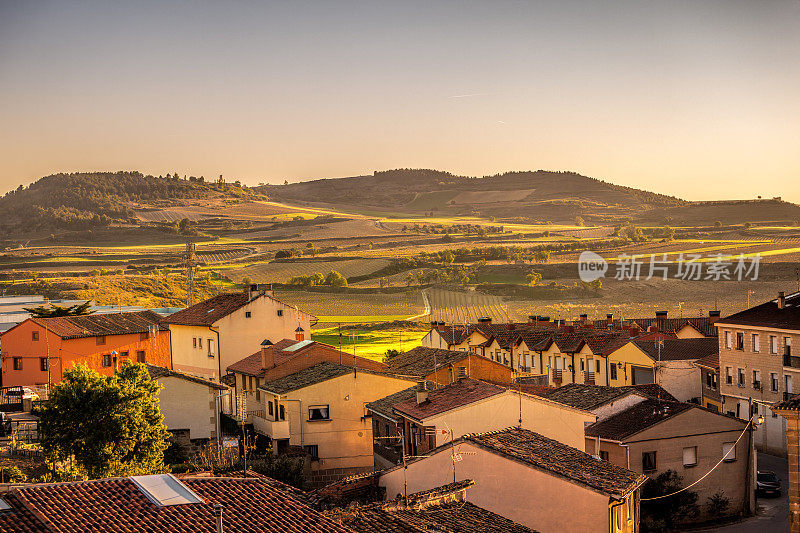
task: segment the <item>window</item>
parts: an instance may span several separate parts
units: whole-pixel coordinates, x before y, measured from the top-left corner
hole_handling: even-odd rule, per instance
[[[248,379],[248,390],[253,390],[253,380],[252,376],[249,376]]]
[[[251,315],[251,311],[246,311],[245,313],[245,317],[247,318],[251,318],[252,314]]]
[[[580,370],[582,371],[586,370],[584,368],[584,359],[580,359]]]
[[[124,351],[120,352],[120,357],[126,359],[128,358],[129,354],[129,352],[127,351]]]
[[[683,467],[693,467],[697,465],[697,447],[695,446],[683,448]]]
[[[600,459],[604,461],[608,461],[609,459],[609,455],[608,451],[601,450],[599,453]]]
[[[644,472],[652,471],[656,471],[656,454],[655,450],[650,452],[644,452],[642,455],[642,468]]]
[[[308,410],[308,417],[309,421],[322,420],[330,420],[329,413],[329,405],[322,405],[320,406],[310,406]]]
[[[147,340],[149,337],[149,333],[147,332],[143,332],[141,333],[140,334],[140,341]]]
[[[22,358],[18,357],[15,357],[12,359],[13,363],[13,369],[16,370],[22,370]]]
[[[280,405],[278,411],[280,420],[285,420],[285,409],[284,405]]]
[[[39,332],[37,331],[32,331],[32,341],[38,341],[39,339]]]
[[[599,360],[595,360],[595,369],[596,373],[600,373],[601,369],[600,360],[598,359]]]
[[[304,445],[303,448],[309,456],[310,456],[311,460],[318,460],[319,458],[319,454],[318,445]]]
[[[203,347],[202,338],[197,338],[198,344],[197,348],[202,349]]]
[[[744,333],[742,332],[737,332],[736,335],[736,350],[743,351],[744,349]]]
[[[283,315],[283,311],[282,309],[278,309],[277,311],[277,315],[278,317],[282,317]]]
[[[45,356],[44,358],[40,358],[40,369],[43,373],[44,372],[48,371],[48,360]]]
[[[757,353],[760,352],[760,344],[759,335],[757,334],[752,334],[752,341],[753,351]]]
[[[726,384],[731,385],[732,383],[732,368],[730,367],[726,367]]]
[[[623,508],[622,505],[617,505],[619,506],[614,507],[614,512],[616,527],[616,531],[622,531],[623,524],[622,513]]]
[[[610,368],[610,379],[615,380],[617,379],[617,366],[615,363],[611,363]]]
[[[198,347],[198,342],[197,344],[198,339],[195,337],[193,337],[193,348],[197,349],[196,348]]]
[[[467,370],[466,366],[460,366],[457,368],[457,372],[458,378],[463,378],[467,377]]]
[[[96,344],[99,345],[105,345],[106,343],[106,336],[97,336],[96,339]]]
[[[144,351],[141,350],[136,352],[136,358],[138,363],[144,363],[145,361],[145,351]]]
[[[257,387],[256,389],[256,401],[259,402],[261,398],[260,391]]]
[[[708,371],[706,374],[706,386],[711,389],[713,390],[717,388],[716,377],[715,373],[713,372]]]
[[[633,521],[635,517],[634,515],[635,513],[634,498],[631,494],[626,500],[627,504],[626,506],[627,508],[627,517],[628,521]]]
[[[207,339],[208,355],[208,357],[215,357],[215,344],[213,339]]]
[[[738,383],[740,386],[744,386],[745,382],[745,375],[744,370],[740,368],[739,370],[738,368]]]
[[[103,354],[102,357],[102,361],[101,363],[103,367],[110,367],[112,364],[112,359],[110,354]]]
[[[736,459],[736,455],[735,442],[724,442],[722,448],[723,461],[727,462],[734,462]]]
[[[773,354],[777,354],[778,352],[778,337],[773,335],[772,335],[768,338],[770,338],[770,353]]]
[[[786,355],[791,355],[791,337],[784,337],[785,356]]]
[[[771,391],[776,392],[778,391],[778,377],[776,373],[772,373],[770,374],[771,386]]]
[[[729,331],[725,331],[725,346],[728,350],[732,348],[731,336],[731,332]]]
[[[274,414],[273,402],[271,400],[267,402],[268,412],[269,416],[273,416]]]
[[[759,390],[760,388],[761,383],[760,378],[760,371],[756,370],[753,370],[753,387],[755,390]]]

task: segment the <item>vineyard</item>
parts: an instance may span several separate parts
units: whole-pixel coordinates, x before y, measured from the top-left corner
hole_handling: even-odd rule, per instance
[[[240,282],[244,277],[248,277],[256,283],[283,283],[288,282],[290,278],[297,276],[306,276],[318,272],[325,274],[333,270],[337,271],[347,278],[355,276],[368,275],[388,265],[389,261],[385,259],[352,259],[337,261],[327,261],[279,262],[261,263],[238,267],[225,269],[223,273],[234,281]]]
[[[237,250],[226,251],[204,252],[199,252],[196,254],[197,260],[206,264],[218,264],[230,262],[238,260],[252,253],[250,250],[244,249],[235,249]]]
[[[425,292],[428,299],[431,311],[430,320],[443,321],[450,323],[473,323],[482,317],[490,317],[496,322],[507,322],[507,306],[501,297],[473,291],[451,291],[439,289],[430,289]]]
[[[425,308],[420,291],[409,291],[381,294],[325,293],[299,291],[277,290],[275,294],[277,298],[300,308],[318,317],[321,323],[351,322],[377,322],[402,319],[423,313]]]

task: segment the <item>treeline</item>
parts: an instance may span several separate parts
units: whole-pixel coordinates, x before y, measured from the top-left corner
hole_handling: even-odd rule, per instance
[[[120,172],[62,173],[44,177],[27,187],[21,186],[0,198],[0,216],[4,220],[3,229],[6,235],[21,230],[27,231],[65,229],[75,230],[106,226],[115,222],[135,222],[135,214],[129,206],[132,202],[145,203],[176,198],[199,198],[206,197],[215,192],[236,197],[252,195],[250,191],[239,183],[227,184],[221,177],[213,182],[205,182],[204,177],[181,177],[176,173],[158,177],[137,172]]]

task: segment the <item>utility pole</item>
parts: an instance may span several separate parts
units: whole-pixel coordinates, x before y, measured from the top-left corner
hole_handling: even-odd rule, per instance
[[[187,282],[186,291],[187,289],[187,307],[194,305],[194,293],[195,291],[193,273],[194,275],[194,268],[197,264],[195,252],[196,252],[196,244],[187,241],[185,255],[185,262]]]

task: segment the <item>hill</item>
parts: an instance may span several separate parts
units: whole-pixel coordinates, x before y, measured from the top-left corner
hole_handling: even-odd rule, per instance
[[[136,172],[121,172],[108,172],[56,174],[44,177],[26,187],[21,186],[0,198],[0,217],[3,221],[3,231],[7,236],[24,232],[40,232],[60,230],[78,230],[108,226],[114,223],[137,223],[132,208],[137,204],[151,205],[179,198],[244,197],[255,195],[249,189],[238,184],[228,184],[221,182],[207,183],[201,178],[181,179],[177,176],[157,177]]]
[[[575,173],[544,171],[510,172],[481,178],[455,175],[447,172],[425,169],[398,169],[376,172],[371,176],[319,180],[276,186],[265,186],[262,190],[274,198],[291,202],[306,201],[361,208],[380,208],[413,213],[435,211],[445,214],[482,214],[496,216],[508,216],[512,207],[514,215],[559,220],[572,219],[576,216],[603,217],[620,217],[633,215],[644,210],[680,206],[686,204],[682,199],[616,185]]]

